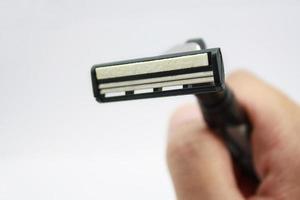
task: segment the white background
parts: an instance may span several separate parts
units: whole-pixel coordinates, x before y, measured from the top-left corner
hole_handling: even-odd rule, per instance
[[[164,98],[107,104],[99,104],[93,99],[90,77],[90,68],[92,64],[159,54],[175,44],[181,43],[190,38],[197,37],[205,38],[209,47],[222,47],[227,74],[236,68],[246,68],[280,88],[299,102],[300,98],[299,87],[300,3],[296,1],[259,1],[251,0],[237,1],[163,0],[144,1],[140,0],[126,1],[28,0],[18,1],[0,0],[0,192],[0,199],[6,200],[17,199],[43,200],[52,199],[142,199],[146,200],[175,198],[165,162],[165,143],[168,119],[173,110],[179,105],[194,100],[192,96]]]

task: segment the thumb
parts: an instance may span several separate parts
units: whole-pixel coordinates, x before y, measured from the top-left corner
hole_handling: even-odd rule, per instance
[[[238,200],[243,198],[235,181],[233,169],[228,151],[222,142],[216,135],[211,133],[205,126],[202,118],[201,117],[199,107],[196,105],[190,105],[178,109],[173,116],[170,123],[167,152],[167,158],[168,164],[175,188],[176,192],[177,198],[186,200],[201,199],[217,200],[221,199]]]

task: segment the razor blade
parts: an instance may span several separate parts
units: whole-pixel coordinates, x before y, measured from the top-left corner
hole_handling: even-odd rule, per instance
[[[94,96],[98,102],[108,102],[147,98],[192,94],[197,94],[222,91],[225,87],[224,72],[221,52],[219,48],[212,48],[214,49],[196,50],[157,56],[109,63],[93,65],[91,72]]]

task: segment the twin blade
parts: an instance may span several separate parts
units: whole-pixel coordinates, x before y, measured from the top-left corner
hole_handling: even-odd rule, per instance
[[[182,53],[171,54],[167,55],[119,62],[99,65],[95,65],[92,69],[92,75],[94,94],[97,100],[101,102],[125,100],[173,95],[188,94],[215,91],[220,87],[220,76],[218,70],[221,66],[216,66],[221,64],[220,49],[211,49],[209,50],[199,50]]]

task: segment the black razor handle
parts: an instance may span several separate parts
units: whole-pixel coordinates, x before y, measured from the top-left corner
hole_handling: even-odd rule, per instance
[[[225,144],[229,150],[231,154],[233,159],[241,168],[244,173],[251,177],[255,182],[260,182],[256,174],[252,160],[251,147],[250,142],[250,138],[252,127],[247,115],[238,103],[234,95],[231,90],[227,87],[222,91],[213,93],[203,94],[198,94],[197,97],[205,120],[208,126],[217,134],[222,138]]]

